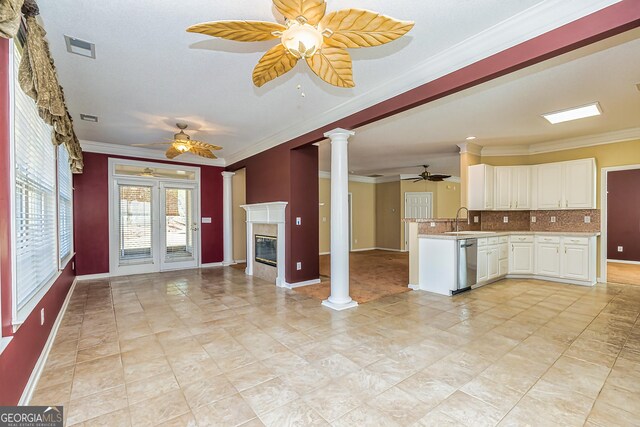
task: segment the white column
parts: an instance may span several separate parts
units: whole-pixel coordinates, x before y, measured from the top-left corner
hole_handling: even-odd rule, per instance
[[[331,141],[331,269],[331,296],[321,304],[335,310],[343,310],[359,305],[349,297],[349,229],[348,206],[348,138],[354,135],[354,132],[342,129],[336,129],[325,134]]]
[[[233,253],[233,191],[232,180],[235,173],[231,172],[222,172],[223,180],[223,255],[224,253],[223,265],[228,266],[234,264]]]

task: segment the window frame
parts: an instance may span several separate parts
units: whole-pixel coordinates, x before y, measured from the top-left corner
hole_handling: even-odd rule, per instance
[[[61,258],[60,254],[61,250],[60,214],[61,206],[60,199],[61,201],[60,180],[60,171],[59,156],[60,150],[66,150],[65,146],[61,145],[56,148],[56,189],[57,195],[56,199],[57,213],[57,227],[58,267],[59,271],[64,270],[75,255],[74,238],[74,225],[73,221],[74,217],[73,196],[74,195],[73,180],[73,173],[69,173],[71,178],[70,187],[71,192],[70,205],[70,249],[69,253],[65,258]],[[71,172],[69,164],[67,167],[69,167],[69,171]]]
[[[17,266],[16,235],[16,176],[15,167],[16,155],[15,151],[16,143],[15,121],[16,117],[16,94],[17,76],[15,72],[15,56],[16,43],[15,39],[9,39],[8,65],[9,87],[9,161],[11,166],[9,176],[11,187],[10,193],[11,263],[11,299],[12,315],[11,322],[14,334],[26,320],[60,277],[62,273],[75,254],[73,248],[73,186],[72,188],[71,211],[71,251],[69,256],[61,263],[60,256],[59,210],[58,155],[58,148],[64,149],[64,147],[54,147],[54,154],[53,159],[55,172],[55,182],[54,195],[56,240],[52,243],[56,246],[56,272],[26,301],[22,307],[18,308],[18,287],[16,270]]]

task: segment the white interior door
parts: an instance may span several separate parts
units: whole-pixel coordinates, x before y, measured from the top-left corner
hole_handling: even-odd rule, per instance
[[[433,193],[429,192],[405,192],[405,218],[428,219],[433,217],[433,207],[432,203]],[[405,240],[404,244],[405,250],[408,250],[409,230],[409,224],[405,222]]]
[[[196,187],[192,185],[182,185],[162,182],[160,186],[160,270],[168,270],[198,267],[198,247],[199,227],[197,209],[197,194]]]
[[[111,239],[111,272],[118,275],[138,274],[159,271],[158,254],[158,215],[157,184],[153,182],[119,179],[114,181],[114,197],[112,201],[113,224]]]

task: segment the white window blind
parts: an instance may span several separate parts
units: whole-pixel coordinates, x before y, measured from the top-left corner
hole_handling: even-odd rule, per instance
[[[59,244],[59,255],[61,268],[63,268],[65,263],[72,254],[72,242],[73,234],[72,229],[73,225],[72,220],[72,203],[73,198],[72,187],[72,174],[69,162],[69,156],[67,150],[64,146],[58,146],[58,222]]]
[[[20,54],[17,44],[14,44],[13,78],[14,108],[14,168],[15,188],[14,221],[15,247],[13,252],[15,257],[15,270],[16,304],[19,311],[54,277],[58,269],[56,221],[56,173],[55,150],[51,140],[51,127],[44,123],[39,116],[34,101],[21,91],[17,79]]]

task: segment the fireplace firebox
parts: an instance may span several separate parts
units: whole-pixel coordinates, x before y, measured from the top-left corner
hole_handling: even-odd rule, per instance
[[[275,267],[277,267],[277,238],[273,236],[255,235],[255,260],[256,262]]]

